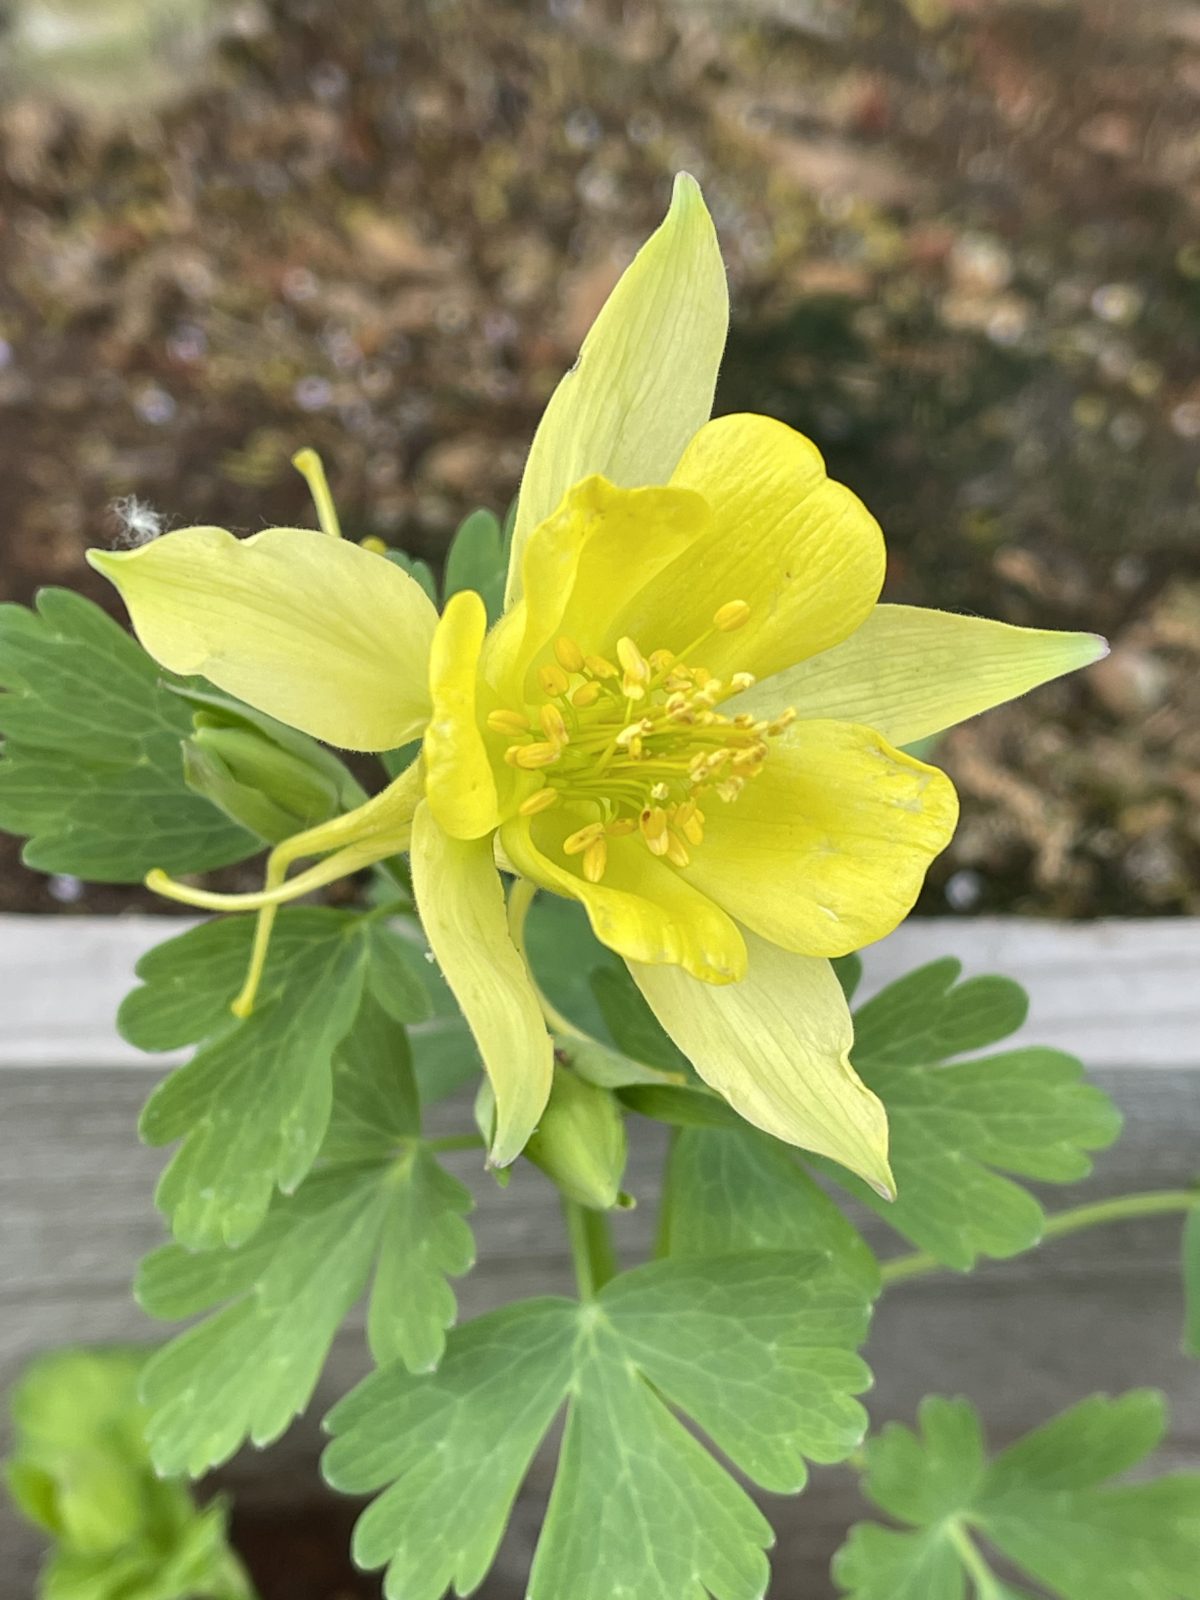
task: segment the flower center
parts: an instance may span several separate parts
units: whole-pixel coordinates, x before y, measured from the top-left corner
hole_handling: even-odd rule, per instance
[[[581,855],[584,877],[598,883],[604,876],[610,839],[638,833],[649,852],[683,868],[704,838],[705,815],[698,804],[703,796],[731,804],[764,764],[769,742],[796,718],[791,709],[768,722],[745,712],[729,716],[716,708],[754,685],[753,675],[736,671],[726,684],[689,659],[718,632],[733,632],[749,620],[749,606],[733,600],[716,610],[711,628],[679,655],[659,649],[646,656],[629,636],[617,641],[617,662],[584,653],[573,639],[562,637],[554,644],[554,660],[540,667],[537,675],[547,698],[534,715],[502,708],[486,718],[490,730],[513,737],[504,757],[514,767],[540,776],[543,784],[519,806],[528,817],[564,801],[593,807],[596,818],[569,835],[562,847],[568,855]]]

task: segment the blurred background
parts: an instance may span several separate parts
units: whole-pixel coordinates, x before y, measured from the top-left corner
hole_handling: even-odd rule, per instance
[[[0,7],[0,595],[25,602],[45,583],[73,585],[112,605],[81,553],[122,536],[116,504],[137,497],[172,526],[211,521],[240,531],[313,518],[289,454],[307,444],[323,453],[345,525],[436,561],[457,521],[478,503],[502,510],[514,493],[536,416],[622,266],[665,209],[671,173],[685,167],[703,181],[730,265],[735,323],[716,408],[764,410],[808,432],[882,521],[891,547],[887,597],[1108,634],[1116,648],[1100,668],[955,732],[937,750],[964,795],[964,825],[926,887],[925,912],[1015,910],[1063,917],[1200,912],[1200,6],[1188,0],[309,0],[9,0]],[[0,910],[99,910],[142,903],[137,892],[44,879],[19,867],[11,840],[0,873]]]

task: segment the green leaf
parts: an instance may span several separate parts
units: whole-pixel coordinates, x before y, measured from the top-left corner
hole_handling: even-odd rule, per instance
[[[259,841],[186,786],[180,744],[192,731],[191,709],[164,682],[157,666],[138,644],[91,602],[69,591],[48,588],[38,596],[36,612],[17,605],[0,606],[0,732],[6,737],[0,768],[0,829],[28,837],[23,858],[31,868],[107,882],[138,882],[155,866],[174,874],[198,872],[247,858],[262,848]]]
[[[680,1128],[700,1128],[738,1130],[746,1126],[744,1120],[717,1094],[700,1089],[642,1084],[635,1084],[619,1089],[619,1097],[626,1106],[640,1115]]]
[[[533,902],[525,927],[525,941],[531,967],[536,979],[558,1008],[583,1032],[603,1042],[611,1042],[605,1020],[593,992],[592,976],[597,966],[617,961],[594,937],[582,906],[553,894],[542,894]]]
[[[431,601],[436,605],[438,600],[436,579],[432,570],[427,562],[419,558],[414,558],[399,550],[391,549],[386,552],[385,557],[414,579],[426,593]]]
[[[664,1031],[624,965],[613,963],[594,968],[591,974],[591,988],[609,1033],[628,1058],[694,1082],[695,1074],[687,1059]]]
[[[395,930],[399,954],[417,976],[427,995],[428,1013],[409,1027],[409,1038],[413,1054],[414,1070],[421,1103],[427,1105],[444,1098],[480,1076],[482,1064],[463,1013],[433,959],[420,924],[415,918],[398,921]]]
[[[394,1366],[373,1375],[336,1408],[326,1423],[336,1437],[323,1462],[331,1484],[350,1493],[382,1491],[358,1522],[354,1556],[363,1567],[388,1566],[384,1593],[392,1600],[438,1600],[453,1585],[457,1594],[471,1593],[490,1568],[521,1479],[564,1399],[570,1404],[558,1475],[529,1586],[530,1600],[663,1600],[758,1600],[766,1588],[770,1528],[745,1492],[680,1420],[688,1416],[740,1470],[765,1488],[794,1493],[806,1480],[805,1460],[843,1460],[861,1437],[865,1416],[853,1397],[870,1379],[855,1349],[864,1337],[869,1309],[866,1295],[819,1256],[750,1251],[738,1256],[654,1263],[614,1279],[590,1303],[538,1300],[490,1314],[452,1333],[441,1368],[421,1378]]]
[[[143,1432],[146,1416],[136,1394],[148,1349],[61,1349],[40,1358],[28,1368],[12,1392],[15,1455],[6,1465],[6,1476],[20,1508],[54,1537],[57,1545],[42,1572],[39,1593],[47,1600],[190,1600],[202,1594],[213,1600],[250,1600],[252,1590],[226,1539],[227,1506],[219,1500],[198,1512],[182,1484],[163,1481],[153,1472]]]
[[[855,952],[845,956],[833,959],[831,963],[848,1003],[852,1001],[861,981],[863,973],[863,965],[861,957]]]
[[[254,930],[249,919],[204,923],[149,953],[137,967],[145,986],[126,1000],[118,1020],[126,1037],[143,1048],[169,1048],[197,1040],[205,1041],[190,1062],[167,1078],[152,1094],[142,1114],[141,1134],[152,1145],[183,1141],[160,1181],[157,1199],[180,1243],[195,1249],[244,1243],[262,1223],[274,1187],[292,1193],[312,1165],[329,1121],[333,1056],[352,1024],[369,971],[374,992],[384,989],[394,1010],[426,1005],[421,989],[400,985],[397,935],[367,916],[318,908],[294,908],[281,914],[254,1013],[240,1021],[227,1010],[244,974]]]
[[[444,587],[446,600],[461,590],[475,590],[485,602],[489,623],[495,623],[502,611],[506,572],[506,562],[500,521],[491,511],[480,509],[471,513],[458,528],[450,544],[446,558]]]
[[[858,1282],[871,1297],[879,1292],[879,1266],[864,1240],[839,1207],[799,1166],[792,1151],[777,1141],[743,1125],[740,1129],[683,1129],[673,1144],[668,1164],[662,1223],[662,1244],[671,1255],[714,1256],[753,1250],[813,1250]]]
[[[1006,978],[980,977],[957,983],[961,964],[949,958],[923,967],[889,986],[855,1013],[854,1066],[887,1107],[898,1198],[889,1204],[834,1164],[817,1163],[904,1236],[950,1267],[967,1270],[979,1255],[1008,1258],[1038,1242],[1045,1224],[1043,1208],[1029,1191],[1002,1174],[1057,1183],[1076,1181],[1092,1170],[1087,1152],[1110,1145],[1119,1132],[1121,1118],[1104,1092],[1085,1082],[1079,1061],[1057,1050],[1030,1046],[960,1062],[947,1058],[993,1044],[1022,1024],[1028,1004],[1021,988]]]
[[[222,1307],[157,1352],[146,1369],[141,1390],[151,1412],[146,1432],[158,1470],[196,1475],[228,1458],[247,1437],[260,1446],[275,1440],[308,1404],[336,1332],[373,1275],[367,1326],[372,1355],[379,1362],[398,1360],[421,1372],[436,1366],[457,1307],[446,1277],[465,1273],[473,1263],[473,1240],[463,1217],[471,1207],[470,1195],[440,1165],[419,1138],[417,1105],[403,1030],[368,996],[349,1036],[340,1047],[335,1076],[335,1104],[319,1167],[291,1197],[276,1197],[261,1229],[241,1248],[192,1252],[170,1244],[144,1260],[135,1291],[143,1308],[156,1317],[176,1319]]]
[[[1183,1234],[1183,1276],[1185,1307],[1185,1319],[1183,1347],[1186,1354],[1200,1357],[1200,1205],[1190,1211],[1185,1219]]]
[[[1118,1399],[1094,1395],[987,1462],[979,1419],[967,1401],[930,1398],[921,1404],[919,1434],[892,1423],[867,1445],[864,1493],[878,1507],[906,1526],[904,1531],[871,1523],[858,1525],[834,1561],[834,1576],[840,1587],[857,1600],[963,1600],[969,1579],[979,1600],[1018,1600],[1020,1592],[992,1577],[984,1541],[1057,1600],[1194,1600],[1200,1597],[1200,1474],[1179,1474],[1126,1486],[1111,1480],[1142,1462],[1162,1439],[1166,1420],[1161,1395],[1137,1390]]]

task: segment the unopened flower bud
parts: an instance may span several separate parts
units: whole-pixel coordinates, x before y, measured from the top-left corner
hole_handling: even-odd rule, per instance
[[[362,791],[340,760],[309,737],[231,702],[227,707],[218,697],[189,696],[197,706],[193,717],[193,734],[182,742],[184,777],[189,787],[212,802],[232,820],[273,844],[361,804]]]
[[[608,1210],[619,1204],[627,1153],[626,1134],[622,1112],[613,1094],[586,1081],[565,1067],[556,1066],[550,1098],[538,1127],[527,1143],[524,1154],[554,1182],[566,1198],[591,1209]]]

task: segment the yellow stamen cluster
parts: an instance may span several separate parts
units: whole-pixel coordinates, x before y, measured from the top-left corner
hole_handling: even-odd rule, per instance
[[[598,883],[606,871],[609,840],[638,833],[649,852],[681,868],[689,865],[691,850],[703,843],[705,815],[697,801],[708,792],[729,804],[761,769],[768,753],[768,739],[781,733],[795,717],[793,711],[768,721],[742,712],[729,717],[715,708],[754,685],[753,675],[738,671],[725,683],[686,659],[716,634],[736,631],[749,619],[750,607],[738,599],[718,608],[709,630],[680,655],[659,649],[646,656],[629,636],[616,641],[616,662],[583,651],[573,639],[560,637],[553,646],[553,659],[537,669],[537,681],[548,698],[532,716],[505,708],[491,712],[487,728],[511,740],[504,760],[521,771],[540,774],[544,783],[520,805],[521,814],[532,817],[564,800],[594,806],[597,817],[568,836],[562,847],[567,856],[579,856],[584,877]]]

